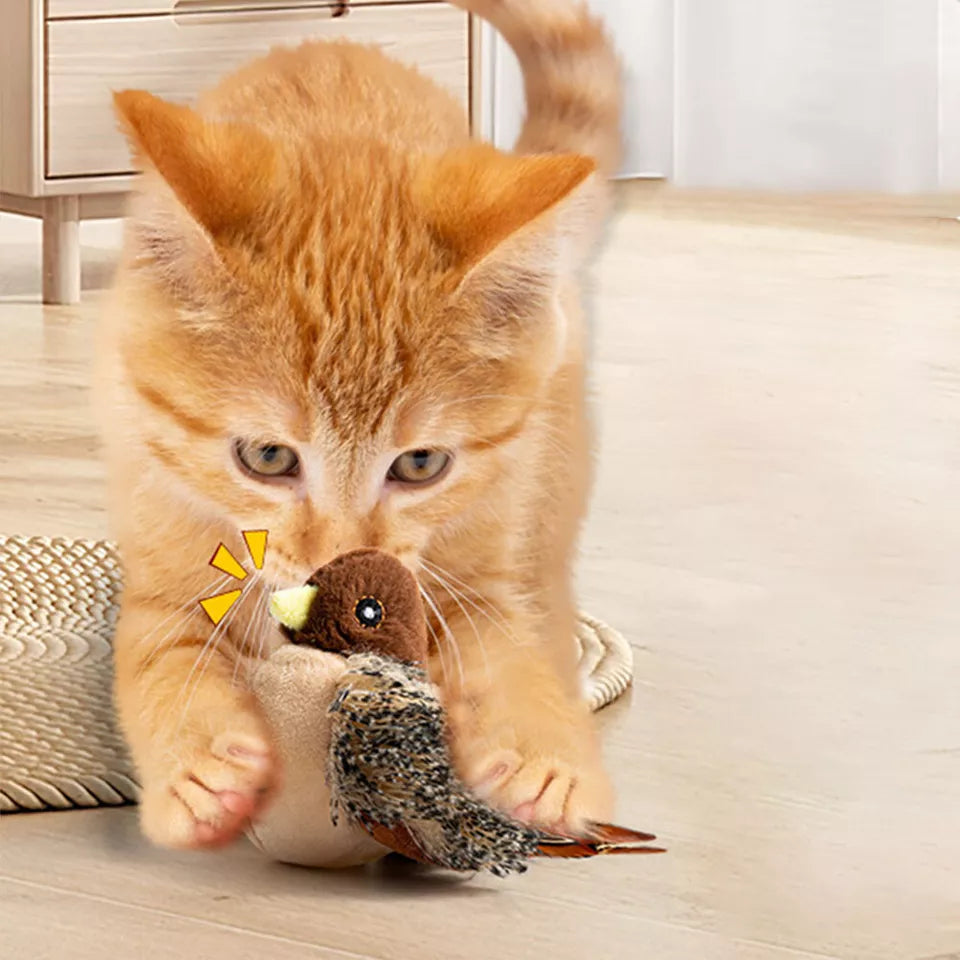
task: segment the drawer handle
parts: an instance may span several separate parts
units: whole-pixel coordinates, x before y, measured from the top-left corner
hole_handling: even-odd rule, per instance
[[[258,10],[271,9],[274,5],[267,0],[176,0],[173,9],[174,14],[181,13],[224,12],[235,12],[242,11],[243,7],[247,6]],[[331,9],[331,18],[338,18],[346,15],[351,11],[350,0],[327,0],[320,9]],[[310,7],[306,4],[297,4],[293,9],[297,6]],[[284,12],[289,12],[290,7],[286,7]]]

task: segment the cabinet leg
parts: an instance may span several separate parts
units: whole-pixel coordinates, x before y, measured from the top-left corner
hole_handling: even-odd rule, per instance
[[[43,302],[49,304],[76,304],[80,299],[79,201],[77,196],[47,197],[44,202],[43,221]]]

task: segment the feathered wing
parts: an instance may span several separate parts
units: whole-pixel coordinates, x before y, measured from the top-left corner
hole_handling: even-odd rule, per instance
[[[489,870],[498,875],[525,870],[528,859],[535,855],[539,834],[470,798],[453,770],[446,742],[445,718],[436,691],[421,668],[371,654],[349,657],[350,667],[341,680],[339,692],[331,706],[331,746],[328,767],[333,817],[344,814],[384,845],[417,860],[460,871]]]
[[[414,860],[460,871],[488,870],[498,876],[526,870],[529,859],[536,856],[571,858],[608,854],[661,852],[647,845],[653,835],[611,825],[596,825],[589,839],[549,836],[516,822],[471,797],[454,772],[447,747],[444,714],[434,688],[421,668],[370,654],[352,656],[331,709],[331,746],[328,769],[333,817],[341,813],[370,833],[378,842]]]

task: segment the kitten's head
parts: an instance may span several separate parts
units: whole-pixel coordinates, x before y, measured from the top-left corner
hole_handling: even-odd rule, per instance
[[[154,463],[196,507],[240,526],[270,529],[272,576],[294,584],[339,553],[364,546],[378,547],[412,565],[431,536],[455,525],[484,503],[504,472],[523,478],[522,446],[542,393],[565,353],[565,332],[555,295],[570,231],[593,163],[579,156],[511,156],[478,144],[438,156],[401,155],[376,142],[313,144],[279,143],[252,126],[210,120],[141,92],[118,94],[117,105],[146,176],[129,225],[129,253],[120,288],[126,309],[120,340],[123,374],[138,400],[140,430]]]

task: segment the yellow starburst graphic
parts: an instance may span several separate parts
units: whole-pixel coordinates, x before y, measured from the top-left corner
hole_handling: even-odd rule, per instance
[[[254,565],[258,570],[262,569],[265,556],[268,532],[265,530],[255,530],[253,531],[244,531],[243,536]]]
[[[239,561],[233,555],[225,545],[221,543],[209,562],[214,568],[228,574],[234,578],[240,580],[246,579],[247,573]]]
[[[214,625],[218,625],[242,595],[242,588],[234,589],[199,600],[200,606]],[[225,545],[221,542],[210,560],[210,566],[240,581],[246,580],[249,573]],[[254,567],[258,570],[262,569],[265,557],[268,535],[268,530],[253,530],[241,532]]]

